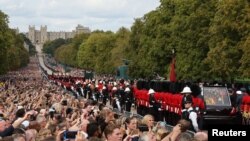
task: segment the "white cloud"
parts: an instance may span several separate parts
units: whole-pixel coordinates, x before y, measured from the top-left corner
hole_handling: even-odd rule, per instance
[[[131,27],[134,21],[134,18],[138,18],[151,11],[156,9],[160,4],[159,0],[0,0],[0,8],[3,12],[9,16],[10,28],[19,27],[20,31],[28,31],[28,25],[34,25],[38,28],[42,25],[48,25],[48,30],[55,31],[61,31],[59,30],[70,31],[78,25],[76,24],[81,24],[88,27],[92,30],[98,29],[103,30],[110,30],[115,31],[123,26],[129,28]]]

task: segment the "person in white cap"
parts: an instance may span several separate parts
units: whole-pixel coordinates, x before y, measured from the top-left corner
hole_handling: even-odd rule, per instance
[[[241,110],[242,98],[245,96],[243,92],[241,91],[243,90],[237,90],[236,93],[237,97],[236,98],[236,106],[237,112],[241,112]]]
[[[102,91],[102,95],[103,97],[102,101],[105,106],[106,104],[106,103],[109,97],[109,93],[107,87],[105,86],[103,86]]]
[[[190,129],[191,131],[198,132],[200,130],[199,127],[198,123],[197,114],[195,110],[194,110],[192,106],[193,104],[193,100],[191,96],[187,96],[189,97],[186,97],[186,101],[184,103],[185,107],[186,108],[182,109],[182,117],[180,118],[190,121],[191,124]]]
[[[131,111],[131,107],[133,98],[133,96],[129,87],[126,87],[125,90],[125,111],[131,112],[129,111]]]
[[[182,103],[181,102],[182,109],[185,109],[185,104],[184,104],[188,97],[193,97],[191,95],[192,91],[191,91],[190,87],[186,86],[187,87],[184,87],[181,93],[183,94]]]
[[[110,105],[113,105],[114,100],[116,95],[117,95],[118,91],[117,87],[115,86],[114,86],[111,91],[111,94],[109,98],[110,102]]]
[[[157,119],[158,115],[157,117],[158,113],[158,106],[156,105],[158,105],[156,100],[154,96],[155,92],[153,89],[149,89],[148,93],[149,95],[149,114],[153,115],[156,121],[158,121]]]

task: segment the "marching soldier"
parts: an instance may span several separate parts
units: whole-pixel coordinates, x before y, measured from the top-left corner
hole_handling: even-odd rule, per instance
[[[124,110],[125,100],[125,91],[123,87],[121,86],[119,86],[119,89],[118,89],[116,97],[117,97],[120,103],[121,109]]]
[[[130,90],[131,89],[127,87],[125,90],[125,111],[131,112],[129,111],[131,111],[131,107],[133,98],[133,96]]]
[[[107,101],[109,97],[109,95],[108,90],[106,86],[103,86],[102,91],[102,101],[105,106]]]
[[[153,89],[149,89],[149,93],[148,91],[149,97],[149,114],[153,115],[154,116],[156,121],[158,121],[158,105],[156,100],[154,96],[155,92]]]

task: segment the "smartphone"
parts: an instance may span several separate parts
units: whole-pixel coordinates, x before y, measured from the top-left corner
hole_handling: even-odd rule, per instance
[[[133,141],[138,141],[139,140],[139,136],[135,136],[137,137],[134,137],[130,140]]]
[[[67,106],[67,100],[63,100],[62,103],[63,106]]]
[[[115,113],[114,116],[115,119],[119,119],[119,115]]]
[[[138,126],[138,129],[142,132],[149,131],[148,127],[146,126]]]
[[[77,134],[77,131],[65,131],[64,134],[64,140],[69,139],[75,139]]]

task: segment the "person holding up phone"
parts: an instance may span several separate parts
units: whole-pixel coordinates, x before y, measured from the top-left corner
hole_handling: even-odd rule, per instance
[[[63,134],[64,141],[65,140],[75,139],[78,131],[70,131],[66,130]]]
[[[146,132],[148,133],[144,133],[140,136],[139,140],[142,141],[157,141],[156,138],[155,134],[152,132]]]
[[[182,133],[188,130],[190,126],[190,122],[184,119],[180,119],[182,120],[179,120],[177,124],[173,127],[172,131],[164,138],[163,137],[162,141],[175,141],[181,133]]]
[[[137,121],[136,117],[130,117],[126,119],[125,122],[125,134],[123,135],[123,139],[125,139],[128,135],[131,136],[132,140],[137,141],[139,138],[139,130],[137,128],[138,121]]]
[[[145,115],[143,118],[142,122],[144,126],[147,126],[148,130],[146,131],[151,131],[153,129],[154,125],[154,117],[153,116],[148,114],[149,115]],[[139,128],[140,130],[140,127]]]
[[[86,137],[82,132],[78,131],[76,135],[75,141],[87,141]]]
[[[30,113],[26,113],[23,117],[17,119],[9,126],[7,126],[7,124],[5,120],[1,120],[0,123],[0,128],[1,126],[0,131],[0,137],[2,137],[9,136],[13,134],[15,128],[19,127],[23,121],[24,121],[29,118]]]

